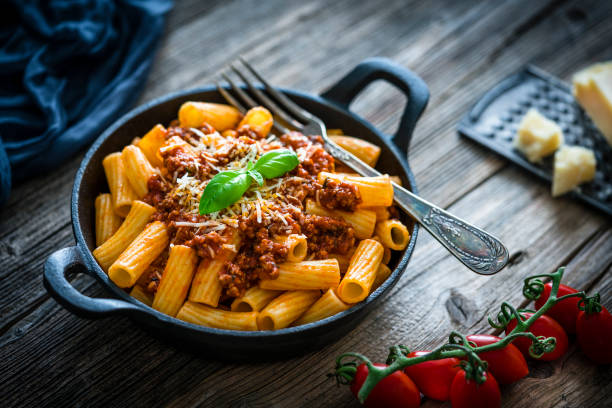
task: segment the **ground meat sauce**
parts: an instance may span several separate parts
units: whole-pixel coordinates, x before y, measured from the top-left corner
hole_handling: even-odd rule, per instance
[[[226,289],[226,294],[231,297],[237,297],[241,295],[245,289],[255,284],[258,279],[274,279],[278,277],[278,269],[277,264],[283,262],[286,258],[288,250],[285,246],[274,242],[270,237],[268,229],[264,227],[248,227],[244,232],[243,246],[242,244],[239,254],[231,261],[227,263],[225,268],[220,272],[220,282]]]
[[[169,251],[165,250],[149,267],[143,274],[139,280],[139,283],[143,286],[145,290],[151,293],[156,293],[160,282],[162,277],[163,271],[167,263]]]
[[[229,300],[242,295],[246,289],[257,284],[259,279],[275,279],[278,275],[278,265],[287,259],[287,247],[274,241],[276,237],[294,233],[307,235],[310,259],[323,259],[334,253],[345,254],[355,245],[354,229],[342,219],[304,214],[305,199],[317,200],[325,208],[353,211],[361,201],[356,188],[351,184],[329,180],[322,185],[316,180],[320,171],[334,172],[334,158],[324,150],[320,136],[305,136],[297,132],[290,132],[275,140],[264,139],[248,128],[240,129],[222,141],[221,145],[210,148],[204,144],[204,137],[220,137],[211,126],[205,125],[197,129],[183,128],[175,124],[167,129],[166,140],[178,136],[193,147],[193,151],[189,148],[164,149],[161,155],[164,166],[162,173],[152,176],[148,182],[149,192],[143,200],[156,208],[151,220],[166,222],[171,244],[191,246],[203,260],[214,258],[230,240],[233,231],[238,230],[241,236],[241,243],[234,258],[226,263],[218,276],[223,289],[222,299]],[[215,214],[199,215],[197,209],[200,195],[208,181],[219,171],[244,167],[247,162],[254,162],[258,156],[269,150],[289,147],[297,153],[300,164],[282,178],[267,180],[263,188],[275,189],[262,198],[259,192],[245,193],[245,200]],[[156,290],[166,261],[162,259],[155,262],[145,274],[145,287],[152,292]]]
[[[281,136],[280,141],[286,146],[291,147],[298,152],[298,157],[301,150],[305,152],[305,157],[300,158],[300,164],[291,172],[300,177],[306,178],[310,177],[315,178],[322,171],[330,172],[334,171],[334,160],[332,156],[323,149],[323,139],[319,136],[305,136],[298,132],[291,132]]]
[[[321,206],[332,210],[337,209],[348,211],[355,211],[356,207],[361,201],[357,187],[352,184],[336,180],[326,179],[321,189],[317,193],[317,200]]]
[[[192,247],[197,250],[197,255],[202,258],[213,258],[216,253],[218,253],[221,248],[224,244],[228,243],[229,239],[226,237],[221,235],[215,231],[214,231],[204,235],[196,235],[192,231],[191,239],[184,241],[180,244]],[[182,227],[180,227],[186,229],[188,228]]]
[[[342,220],[324,216],[310,215],[306,215],[304,219],[302,231],[308,238],[308,252],[314,254],[315,259],[327,259],[331,253],[346,254],[354,246],[355,240],[354,229],[348,224]]]

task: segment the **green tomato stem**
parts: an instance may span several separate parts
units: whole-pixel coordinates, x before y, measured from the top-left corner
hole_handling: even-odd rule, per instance
[[[537,286],[543,287],[543,283],[533,279],[544,278],[550,278],[552,282],[551,292],[549,297],[542,307],[527,319],[523,318],[516,309],[506,302],[502,304],[498,320],[500,324],[495,323],[489,318],[490,325],[497,328],[505,328],[512,318],[517,320],[517,325],[509,334],[497,342],[474,348],[463,334],[453,331],[449,337],[449,343],[439,347],[432,352],[416,357],[408,358],[401,350],[400,346],[391,346],[392,362],[386,368],[376,368],[367,357],[357,353],[345,353],[336,360],[337,371],[343,367],[342,360],[346,357],[352,357],[365,363],[368,367],[368,375],[358,394],[359,402],[364,403],[372,389],[384,378],[393,373],[412,365],[438,359],[468,357],[468,364],[472,365],[473,371],[477,373],[486,371],[486,363],[479,358],[478,354],[501,349],[505,347],[518,337],[526,337],[532,340],[534,345],[539,344],[544,352],[550,352],[554,347],[556,339],[552,337],[546,338],[538,337],[527,331],[532,324],[560,301],[573,297],[580,297],[584,300],[587,296],[582,292],[557,297],[559,287],[565,268],[561,267],[554,273],[529,277],[525,281],[525,288]],[[484,377],[477,374],[475,378],[477,382],[482,382]],[[341,371],[344,375],[347,371]],[[531,353],[536,357],[539,355]]]

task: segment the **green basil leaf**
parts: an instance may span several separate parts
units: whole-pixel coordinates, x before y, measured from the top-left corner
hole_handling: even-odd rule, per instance
[[[219,173],[210,180],[200,198],[199,213],[202,215],[218,211],[227,207],[239,200],[251,184],[251,177],[245,172],[238,170],[232,170]]]
[[[293,151],[286,149],[281,149],[277,150],[273,150],[266,153],[259,158],[255,164],[254,169],[259,172],[262,176],[268,179],[282,176],[287,172],[293,170],[299,163],[298,157]]]
[[[264,178],[263,177],[258,171],[254,170],[247,170],[247,174],[260,186],[262,186],[264,182]]]

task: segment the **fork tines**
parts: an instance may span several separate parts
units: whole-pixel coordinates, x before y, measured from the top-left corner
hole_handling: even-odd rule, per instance
[[[216,83],[218,89],[227,102],[235,107],[243,113],[244,113],[250,108],[257,106],[262,106],[266,108],[275,116],[274,125],[275,130],[281,133],[286,133],[293,129],[303,131],[305,124],[312,120],[311,115],[298,106],[283,94],[278,91],[255,70],[247,61],[240,57],[239,59],[243,66],[243,69],[236,63],[230,64],[230,70],[242,81],[246,84],[246,87],[238,85],[225,71],[221,74],[230,87],[236,98],[226,89],[218,83]],[[263,86],[258,86],[248,77],[253,77],[259,81]]]

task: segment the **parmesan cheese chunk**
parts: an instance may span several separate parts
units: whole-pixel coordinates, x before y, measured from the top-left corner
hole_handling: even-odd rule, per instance
[[[561,128],[554,122],[541,115],[536,109],[530,109],[524,117],[519,125],[518,131],[514,141],[515,148],[523,153],[530,162],[536,162],[540,160],[544,157],[553,153],[559,146],[563,144],[563,136]]]
[[[555,153],[554,162],[554,171],[552,189],[552,196],[558,196],[571,190],[579,184],[593,180],[596,170],[596,161],[595,156],[592,150],[579,146],[563,146]]]
[[[573,78],[573,94],[579,103],[591,118],[597,127],[607,139],[608,143],[612,146],[612,61],[593,65],[575,74]]]

